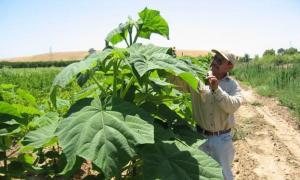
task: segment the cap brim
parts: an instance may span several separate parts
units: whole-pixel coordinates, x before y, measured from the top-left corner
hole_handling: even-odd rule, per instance
[[[215,49],[212,49],[211,51],[216,54],[219,54],[220,55],[225,59],[230,62],[229,58],[223,53]]]

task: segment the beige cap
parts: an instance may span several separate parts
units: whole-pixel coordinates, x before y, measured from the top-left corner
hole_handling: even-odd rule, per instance
[[[224,52],[213,49],[211,51],[217,54],[219,54],[225,59],[228,61],[229,61],[233,64],[235,64],[238,59],[234,54],[228,52]]]

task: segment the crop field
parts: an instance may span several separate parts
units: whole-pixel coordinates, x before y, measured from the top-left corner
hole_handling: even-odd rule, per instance
[[[0,84],[13,84],[22,89],[26,90],[32,94],[37,97],[44,97],[48,95],[49,94],[52,83],[56,75],[60,72],[62,68],[57,68],[53,67],[51,68],[4,68],[0,69]]]
[[[278,97],[280,102],[284,105],[295,111],[295,112],[300,118],[300,63],[293,63],[277,65],[271,62],[267,63],[243,63],[239,64],[237,68],[235,69],[234,74],[237,79],[242,81],[251,86],[256,88],[257,92],[265,96],[274,97]]]

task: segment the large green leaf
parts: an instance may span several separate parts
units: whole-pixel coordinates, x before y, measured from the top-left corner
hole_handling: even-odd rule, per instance
[[[186,121],[180,121],[176,123],[182,125],[175,125],[173,129],[174,133],[176,134],[176,138],[181,141],[188,145],[189,146],[196,149],[202,144],[206,141],[205,137],[204,137],[199,133],[190,127],[190,125],[188,125]]]
[[[102,61],[109,55],[111,51],[109,50],[104,50],[104,51],[93,53],[95,54],[90,55],[87,59],[71,64],[62,70],[55,78],[52,85],[52,89],[55,86],[59,86],[63,88],[67,85],[75,78],[78,73],[85,71],[94,67],[97,65],[97,62]]]
[[[102,61],[106,59],[107,57],[111,52],[112,51],[108,49],[103,51],[95,53],[86,58],[86,59],[76,63],[71,64],[62,70],[55,78],[52,84],[50,95],[50,99],[54,106],[56,107],[56,101],[57,87],[65,88],[70,82],[72,82],[78,74],[87,70],[89,70],[93,68],[97,65],[97,63]]]
[[[127,22],[126,24],[121,23],[118,27],[114,29],[109,33],[105,39],[106,41],[110,42],[114,45],[120,42],[125,39],[128,33],[128,26]]]
[[[39,128],[26,134],[26,135],[22,141],[22,145],[23,144],[27,146],[32,146],[33,148],[37,148],[44,147],[57,141],[56,137],[55,137],[54,133],[58,125],[59,120],[59,116],[58,113],[54,112],[48,112],[48,113],[44,115],[39,118],[34,119],[34,123],[36,123]]]
[[[203,152],[199,150],[191,148],[179,142],[169,141],[163,142],[156,142],[155,144],[151,144],[143,145],[140,153],[143,159],[144,163],[143,170],[145,179],[168,179],[172,180],[193,179],[221,179],[223,178],[221,169],[217,162],[215,161]]]
[[[141,28],[139,33],[139,37],[144,37],[142,38],[150,39],[150,37],[152,33],[156,33],[161,35],[169,39],[169,29],[168,24],[165,20],[165,19],[160,16],[160,12],[159,11],[146,8],[143,11],[139,12],[139,16],[141,21],[142,21]]]
[[[179,77],[187,83],[188,83],[189,86],[193,88],[193,89],[197,91],[198,81],[200,80],[197,78],[195,78],[195,75],[191,73],[185,72],[178,74]]]
[[[154,134],[153,119],[148,112],[146,112],[141,108],[140,108],[133,104],[128,102],[123,102],[119,100],[114,101],[114,105],[115,104],[112,108],[113,111],[117,111],[122,113],[125,117],[126,124],[133,130],[132,132],[134,133],[136,137],[140,137],[137,140],[139,145],[140,144],[150,143],[153,144],[154,142]]]
[[[197,75],[191,67],[185,62],[177,59],[165,53],[166,48],[162,48],[151,45],[144,46],[142,45],[136,45],[129,48],[130,55],[128,60],[132,64],[135,69],[135,71],[138,75],[140,77],[144,76],[147,72],[159,69],[180,77],[187,83],[195,90],[197,89],[198,80]]]
[[[75,162],[76,156],[79,156],[91,161],[101,169],[107,178],[111,177],[117,173],[119,169],[127,163],[135,154],[133,147],[137,144],[148,143],[150,142],[146,136],[144,142],[141,141],[141,136],[145,136],[142,134],[138,134],[135,127],[148,127],[148,123],[137,116],[127,115],[125,117],[119,112],[113,111],[101,110],[99,107],[87,106],[80,111],[72,114],[69,118],[62,120],[56,132],[61,146],[68,160],[68,167],[65,171],[71,170]],[[153,133],[153,129],[149,129],[148,131]]]
[[[20,114],[35,115],[39,115],[42,113],[36,108],[31,106],[27,106],[20,104],[13,104],[12,107],[13,105],[16,109],[17,107],[17,109]]]
[[[0,101],[0,114],[11,115],[11,116],[22,117],[19,111],[18,112],[18,108],[6,102],[2,101]],[[1,118],[0,120],[2,120]],[[5,120],[7,120],[6,118]]]
[[[35,106],[38,104],[36,104],[36,100],[34,96],[33,96],[28,92],[24,90],[20,89],[17,89],[16,94],[26,102],[24,103]]]
[[[33,122],[33,123],[37,124],[38,127],[41,127],[49,125],[53,123],[55,123],[59,121],[59,114],[56,112],[49,112],[40,117],[34,119]]]
[[[58,122],[52,124],[36,129],[38,130],[31,131],[27,134],[26,135],[22,141],[22,145],[23,144],[27,146],[31,146],[34,148],[38,148],[45,147],[56,142],[57,142],[57,140],[54,133],[57,127],[58,123]]]
[[[130,47],[128,49],[128,53],[129,51],[130,55],[136,54],[143,55],[146,57],[148,57],[155,53],[165,53],[163,54],[167,53],[169,48],[163,47],[159,47],[152,44],[144,45],[140,43],[136,43],[134,44]]]
[[[20,122],[19,124],[16,120],[12,119],[11,120],[3,122],[0,123],[0,136],[4,136],[11,135],[18,133],[20,130]]]

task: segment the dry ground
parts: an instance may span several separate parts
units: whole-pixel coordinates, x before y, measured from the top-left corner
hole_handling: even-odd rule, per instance
[[[41,54],[31,56],[27,56],[11,58],[4,58],[0,59],[0,61],[20,62],[30,62],[49,61],[67,61],[83,59],[89,53],[86,51],[76,51],[72,52],[57,52]]]
[[[285,107],[279,105],[278,101],[274,99],[259,96],[254,91],[249,88],[243,87],[244,102],[236,114],[236,118],[237,124],[236,128],[238,140],[234,141],[235,147],[235,158],[233,168],[235,179],[240,180],[258,180],[262,179],[275,180],[300,180],[300,135],[299,120],[294,117]]]
[[[84,58],[89,53],[86,51],[75,51],[73,52],[57,52],[41,54],[32,56],[28,56],[11,58],[4,58],[0,59],[0,61],[22,62],[29,62],[48,61],[62,61],[79,60]],[[178,56],[190,56],[194,57],[207,55],[209,52],[210,51],[198,50],[176,50],[177,57]]]

